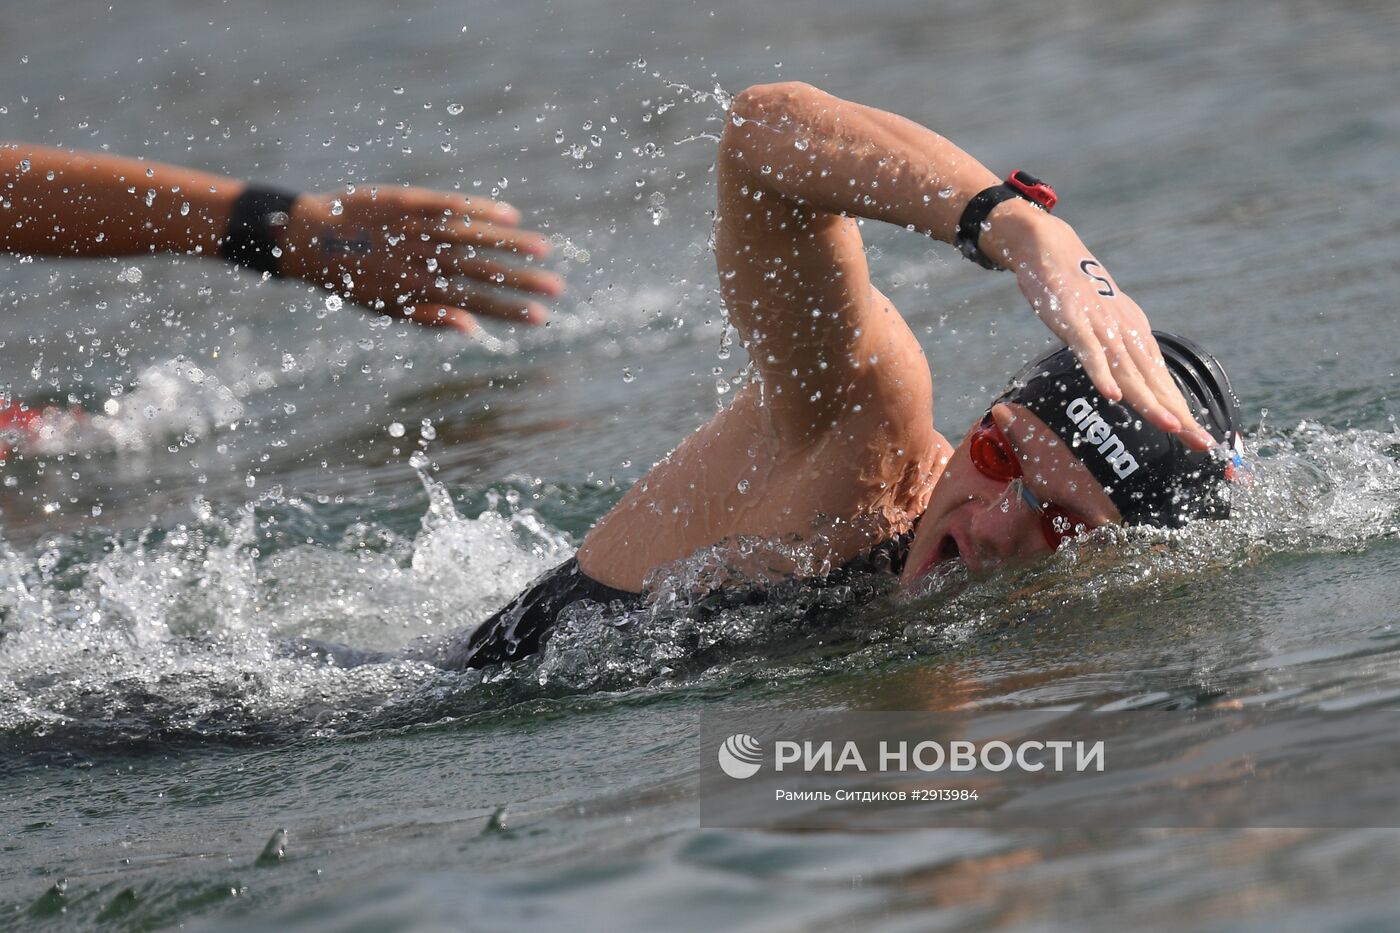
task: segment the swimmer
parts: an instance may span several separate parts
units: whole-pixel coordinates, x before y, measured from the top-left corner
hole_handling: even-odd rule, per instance
[[[808,85],[789,83],[749,88],[735,99],[718,151],[717,261],[723,300],[759,377],[634,485],[592,529],[578,552],[437,658],[450,667],[478,667],[520,658],[540,649],[561,610],[579,600],[640,606],[648,585],[677,561],[719,544],[760,539],[804,542],[825,569],[890,572],[908,589],[945,564],[961,563],[974,578],[1043,558],[1082,534],[1108,524],[1168,526],[1229,515],[1229,473],[1242,467],[1238,404],[1220,363],[1189,340],[1152,330],[1145,315],[1068,225],[1051,213],[1056,196],[1048,185],[1021,171],[1003,181],[949,141],[906,119],[830,96]],[[922,347],[894,307],[871,283],[856,218],[884,221],[951,244],[985,268],[1011,270],[1032,310],[1064,346],[1022,369],[954,445],[935,425],[931,372]]]
[[[549,313],[536,297],[560,295],[564,282],[555,274],[513,260],[543,258],[551,248],[542,234],[519,228],[520,212],[510,205],[488,199],[394,185],[359,185],[352,190],[297,194],[191,169],[108,154],[0,142],[0,252],[25,256],[84,257],[143,256],[161,252],[223,259],[271,276],[303,280],[374,312],[434,327],[446,327],[487,339],[476,316],[529,325],[544,323]]]

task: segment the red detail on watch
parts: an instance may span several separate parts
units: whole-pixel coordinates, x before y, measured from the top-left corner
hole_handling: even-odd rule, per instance
[[[1057,202],[1057,196],[1054,190],[1049,184],[1022,170],[1015,170],[1007,178],[1005,183],[1025,198],[1038,205],[1046,211],[1050,213]]]

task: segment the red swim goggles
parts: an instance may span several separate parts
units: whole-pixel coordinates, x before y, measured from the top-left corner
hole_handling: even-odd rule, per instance
[[[971,434],[970,457],[975,467],[986,477],[997,482],[1019,481],[1020,495],[1038,515],[1045,540],[1051,549],[1055,550],[1090,529],[1083,517],[1052,503],[1042,502],[1026,486],[1023,480],[1024,473],[1013,447],[989,412]]]

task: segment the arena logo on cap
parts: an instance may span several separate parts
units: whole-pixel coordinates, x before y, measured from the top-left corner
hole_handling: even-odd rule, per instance
[[[1139,464],[1119,437],[1114,433],[1102,416],[1086,398],[1078,397],[1066,406],[1066,414],[1083,433],[1086,440],[1094,445],[1120,479],[1126,478],[1138,469]]]

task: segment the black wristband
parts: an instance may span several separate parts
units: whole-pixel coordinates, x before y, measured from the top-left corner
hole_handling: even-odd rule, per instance
[[[964,256],[987,269],[997,269],[1001,268],[980,250],[979,243],[983,223],[994,208],[1008,199],[1022,196],[1016,190],[1003,183],[983,189],[969,201],[959,220],[954,243]]]
[[[1012,172],[1003,183],[983,189],[969,201],[960,218],[955,235],[954,243],[965,257],[988,269],[1001,268],[980,250],[979,239],[988,215],[998,205],[1009,198],[1018,197],[1026,200],[1048,213],[1053,209],[1058,200],[1054,189],[1047,183],[1020,169]]]
[[[286,191],[249,185],[235,202],[231,210],[227,229],[220,246],[221,255],[226,259],[254,270],[276,276],[281,276],[280,263],[273,234],[273,228],[286,226],[297,195]]]

